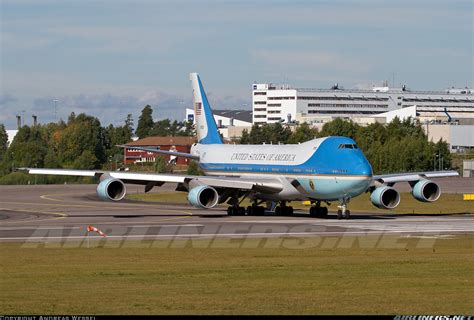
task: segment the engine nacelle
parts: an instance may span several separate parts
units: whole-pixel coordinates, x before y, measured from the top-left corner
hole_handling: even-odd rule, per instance
[[[109,178],[103,180],[98,184],[97,189],[97,194],[101,200],[112,201],[119,201],[123,199],[126,193],[126,189],[125,185],[122,181],[118,179]]]
[[[191,189],[188,194],[188,199],[189,203],[195,207],[199,208],[203,208],[207,209],[216,206],[218,202],[218,195],[217,191],[213,188],[207,185],[198,185]]]
[[[440,197],[441,193],[439,186],[435,183],[431,181],[427,180],[420,180],[413,186],[412,190],[412,194],[417,201],[428,202],[432,202],[436,201]]]
[[[379,208],[384,209],[394,209],[399,205],[400,201],[400,195],[398,191],[393,188],[386,186],[382,186],[375,189],[372,193],[370,198],[373,205]]]

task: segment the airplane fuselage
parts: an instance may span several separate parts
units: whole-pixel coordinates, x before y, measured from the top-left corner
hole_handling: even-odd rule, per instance
[[[354,197],[366,191],[372,180],[372,168],[362,152],[352,139],[344,137],[324,137],[299,144],[287,145],[244,145],[222,144],[194,144],[191,153],[200,157],[199,167],[208,175],[221,176],[236,176],[255,177],[259,179],[275,179],[280,181],[284,187],[280,193],[261,196],[265,199],[278,200],[282,199],[291,200],[300,200],[309,199],[330,201]]]

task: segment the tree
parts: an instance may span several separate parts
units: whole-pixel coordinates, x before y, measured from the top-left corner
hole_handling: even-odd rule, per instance
[[[293,144],[304,142],[308,141],[315,138],[318,134],[318,130],[315,128],[311,128],[308,123],[305,122],[298,126],[291,136],[288,141],[288,143]]]
[[[82,113],[76,116],[70,116],[67,126],[64,130],[61,130],[58,147],[58,155],[60,162],[67,166],[78,163],[77,159],[82,156],[85,151],[88,150],[94,155],[95,163],[94,167],[96,168],[107,161],[105,150],[105,138],[104,129],[101,125],[99,120],[96,118]]]
[[[156,122],[153,127],[150,131],[149,135],[156,136],[164,136],[173,135],[170,130],[171,125],[171,121],[169,119],[165,119]],[[142,138],[141,135],[140,138]]]
[[[47,168],[61,168],[61,165],[57,156],[53,149],[49,149],[44,159],[44,167]]]
[[[8,137],[7,133],[3,124],[0,124],[0,161],[2,161],[7,150],[8,144]]]
[[[188,161],[187,174],[190,175],[204,175],[203,171],[200,168],[197,162],[192,160],[189,163]]]
[[[321,137],[330,136],[343,136],[353,138],[356,136],[358,129],[358,125],[351,121],[348,121],[338,118],[330,122],[324,124],[320,134]]]
[[[40,125],[33,127],[24,126],[20,129],[9,147],[8,152],[11,156],[9,160],[13,161],[15,167],[42,167],[44,164],[44,159],[48,150],[47,145],[47,141],[45,141],[43,132],[44,128]]]
[[[79,169],[93,169],[96,167],[97,161],[98,160],[92,151],[88,150],[84,150],[82,154],[75,160],[73,164],[74,168]]]
[[[151,135],[151,132],[154,126],[153,118],[152,115],[153,111],[150,105],[146,105],[142,111],[141,115],[140,115],[136,131],[136,135],[141,139],[143,138]]]
[[[158,173],[166,173],[168,170],[166,161],[163,156],[157,156],[155,160],[155,171]]]

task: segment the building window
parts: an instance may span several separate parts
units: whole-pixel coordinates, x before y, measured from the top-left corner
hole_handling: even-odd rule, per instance
[[[279,120],[277,121],[281,120],[281,117],[268,117],[270,118],[266,118],[270,121]]]
[[[265,111],[268,109],[264,108],[254,108],[254,111],[257,111],[255,112],[260,111]]]
[[[281,103],[270,103],[266,105],[269,107],[281,107]]]
[[[268,93],[264,92],[254,92],[254,95],[265,95]]]
[[[266,115],[254,115],[254,118],[266,118]]]
[[[255,101],[254,104],[257,105],[265,105],[266,103],[266,101]]]
[[[285,97],[268,97],[268,100],[295,100],[295,96],[287,96]]]

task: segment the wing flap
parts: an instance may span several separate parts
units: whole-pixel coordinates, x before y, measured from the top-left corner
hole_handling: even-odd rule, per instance
[[[248,180],[240,178],[226,177],[217,177],[201,176],[197,176],[192,179],[213,187],[217,187],[226,188],[248,190],[265,193],[276,193],[282,191],[283,187],[278,181],[271,181],[273,180],[266,181]]]

